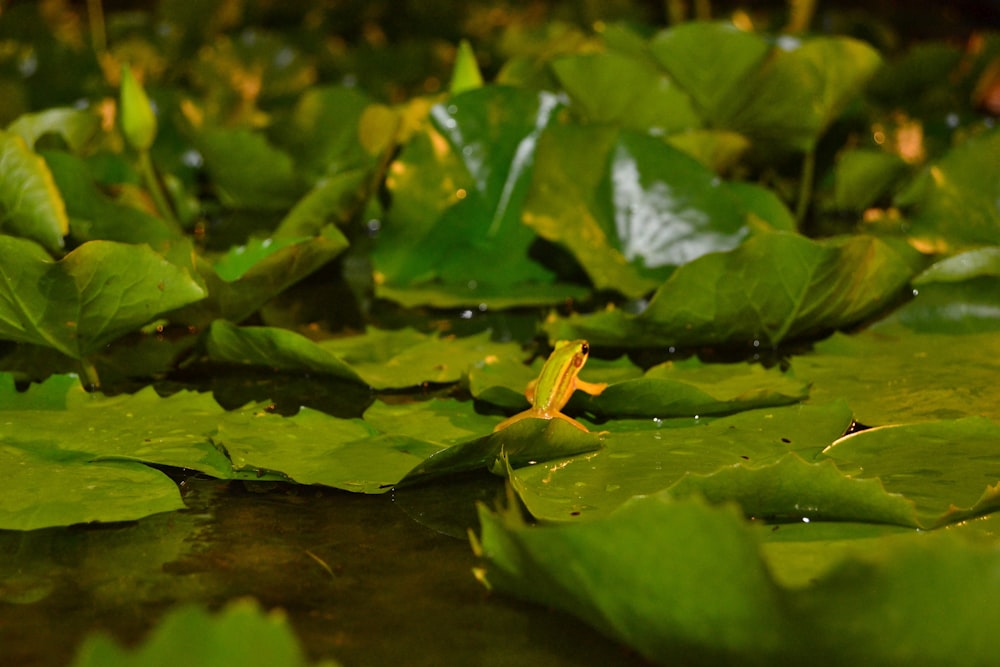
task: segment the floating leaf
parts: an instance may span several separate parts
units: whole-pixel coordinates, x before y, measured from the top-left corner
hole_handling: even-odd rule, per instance
[[[239,327],[224,320],[216,320],[210,327],[206,340],[206,351],[210,358],[216,361],[254,365],[283,371],[321,373],[360,383],[365,382],[348,364],[302,335],[289,330],[267,327]]]
[[[0,338],[50,347],[74,359],[82,359],[96,352],[105,345],[168,311],[204,298],[205,292],[187,272],[172,264],[146,246],[135,246],[106,241],[86,242],[56,263],[34,242],[0,235]]]
[[[192,667],[209,667],[238,664],[244,667],[262,667],[274,665],[297,667],[313,664],[307,660],[284,614],[279,611],[264,613],[255,601],[248,599],[230,603],[221,611],[213,614],[196,605],[185,605],[173,609],[163,618],[143,644],[127,650],[105,634],[91,634],[78,650],[73,667],[156,667],[184,662]],[[335,667],[335,661],[326,660],[314,664]]]
[[[667,490],[669,494],[677,498],[698,495],[713,503],[736,502],[747,516],[770,521],[849,521],[896,524],[901,526],[918,527],[915,504],[899,493],[888,493],[877,478],[852,478],[839,471],[831,459],[811,464],[793,453],[774,463],[758,466],[743,463],[725,467],[708,474],[687,474]]]
[[[1000,443],[1000,426],[983,417],[968,417],[963,419],[877,427],[846,436],[824,449],[824,454],[834,460],[840,468],[858,478],[879,478],[888,491],[901,494],[915,502],[923,525],[932,526],[962,519],[1000,509],[1000,458],[997,454]]]
[[[549,463],[516,468],[511,477],[512,485],[531,514],[539,519],[556,521],[583,520],[605,515],[634,496],[652,494],[669,488],[688,474],[710,474],[729,466],[745,464],[757,467],[774,463],[793,451],[808,459],[841,436],[851,424],[851,414],[842,402],[820,406],[806,405],[745,411],[729,417],[646,421],[632,425],[622,420],[604,425],[611,430],[603,439],[604,448],[597,452]]]
[[[1000,645],[990,630],[1000,619],[992,600],[1000,593],[994,545],[975,546],[955,533],[930,536],[848,524],[808,524],[799,530],[770,526],[756,532],[729,507],[710,507],[701,499],[678,501],[661,494],[634,499],[608,517],[572,525],[528,526],[513,507],[496,514],[480,507],[481,537],[473,540],[473,550],[484,560],[476,575],[494,590],[574,614],[598,630],[630,646],[655,663],[672,664],[679,656],[703,664],[800,664],[820,660],[823,665],[856,663],[988,665]],[[791,586],[780,585],[782,567],[814,571],[815,576]],[[831,535],[855,535],[854,545],[823,537]]]
[[[184,508],[176,484],[164,474],[141,464],[130,462],[92,462],[87,453],[67,450],[35,441],[14,443],[7,439],[0,449],[0,463],[6,471],[5,490],[0,503],[0,529],[25,531],[80,523],[129,521],[160,512],[172,511]]]
[[[1000,333],[971,334],[960,336],[937,334],[916,335],[904,329],[887,327],[850,336],[839,334],[817,344],[813,352],[795,357],[791,365],[795,377],[811,383],[811,401],[827,401],[835,398],[847,401],[859,422],[871,426],[908,422],[953,419],[975,414],[1000,421],[1000,392],[996,380],[1000,367]]]
[[[37,241],[52,254],[59,254],[63,246],[63,238],[69,231],[65,203],[44,160],[33,152],[20,136],[7,132],[0,131],[0,169],[4,173],[0,183],[0,231]]]

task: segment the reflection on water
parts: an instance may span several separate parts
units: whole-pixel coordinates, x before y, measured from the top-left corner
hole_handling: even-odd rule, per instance
[[[643,664],[639,659],[571,618],[488,594],[470,575],[474,559],[466,541],[449,536],[465,532],[458,524],[473,520],[472,499],[487,499],[496,494],[490,479],[457,481],[450,505],[458,495],[471,511],[458,515],[440,510],[445,498],[416,490],[373,497],[279,483],[244,483],[192,478],[181,483],[189,510],[151,517],[135,523],[0,533],[0,644],[6,665],[67,665],[85,633],[102,628],[124,641],[137,641],[168,608],[178,602],[201,601],[215,608],[236,597],[252,595],[266,607],[284,607],[311,657],[335,657],[347,665],[507,665],[578,665]]]

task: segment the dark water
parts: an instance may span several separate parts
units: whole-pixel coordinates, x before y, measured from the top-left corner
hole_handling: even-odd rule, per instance
[[[67,665],[84,635],[100,628],[127,642],[136,642],[167,609],[180,602],[200,601],[214,608],[240,596],[254,596],[266,608],[283,607],[311,658],[332,657],[347,665],[643,665],[639,658],[568,616],[487,593],[469,572],[476,562],[463,535],[466,526],[474,524],[473,498],[491,499],[496,493],[495,482],[483,477],[403,493],[369,496],[277,483],[244,483],[192,478],[181,482],[189,509],[125,524],[0,533],[0,654],[4,665]]]

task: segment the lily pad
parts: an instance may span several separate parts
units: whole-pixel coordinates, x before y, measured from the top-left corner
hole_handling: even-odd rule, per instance
[[[680,655],[703,664],[804,664],[822,656],[822,665],[872,661],[881,664],[988,664],[1000,645],[990,630],[1000,619],[991,602],[999,593],[994,546],[974,546],[957,534],[930,535],[845,524],[808,524],[799,530],[771,527],[755,531],[728,506],[709,506],[701,499],[676,500],[662,494],[634,499],[609,516],[579,524],[529,527],[514,507],[494,513],[480,507],[481,537],[473,539],[473,549],[483,562],[476,575],[493,590],[566,611],[657,663],[670,664]],[[814,579],[791,586],[782,585],[772,569],[794,561],[813,561],[826,549],[835,559],[823,558]],[[824,538],[851,533],[863,538],[864,550],[851,551],[842,541]]]
[[[628,422],[618,421],[605,424],[612,431],[603,438],[604,448],[598,452],[515,469],[511,476],[512,485],[531,514],[539,519],[557,521],[583,520],[606,515],[634,496],[651,494],[668,489],[688,474],[710,474],[729,466],[745,464],[757,467],[775,463],[794,451],[808,460],[844,433],[851,424],[851,414],[842,402],[822,406],[805,405],[746,411],[727,417],[644,421],[627,430]]]
[[[837,334],[817,344],[813,352],[795,357],[792,362],[792,370],[796,378],[811,383],[811,400],[820,402],[836,399],[846,400],[860,423],[870,426],[959,418],[977,414],[1000,422],[1000,392],[995,381],[1000,368],[1000,334],[989,333],[960,335],[915,334],[899,326],[882,328],[853,335]]]
[[[121,461],[93,462],[89,453],[67,450],[47,443],[23,439],[17,443],[5,438],[0,450],[0,464],[5,468],[5,491],[0,502],[0,530],[29,530],[82,523],[132,521],[156,513],[172,511],[184,508],[177,486],[170,478],[158,471],[138,463]]]
[[[838,440],[824,450],[824,454],[834,460],[840,468],[860,479],[878,478],[889,492],[899,493],[915,502],[923,526],[935,526],[1000,509],[1000,426],[983,417],[968,417],[963,419],[878,427],[850,435]]]

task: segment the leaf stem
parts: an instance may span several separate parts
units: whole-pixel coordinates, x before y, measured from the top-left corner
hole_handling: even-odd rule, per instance
[[[100,381],[98,372],[93,362],[89,359],[80,359],[81,378],[82,384],[87,391],[94,391],[100,388]]]
[[[813,182],[815,175],[815,165],[816,161],[815,150],[813,149],[807,152],[804,157],[797,204],[796,203],[795,217],[798,228],[801,231],[806,214],[810,205]]]
[[[174,213],[166,193],[162,186],[148,150],[139,152],[139,166],[141,175],[145,184],[153,199],[155,205],[162,218],[179,234],[184,234],[181,226]]]

